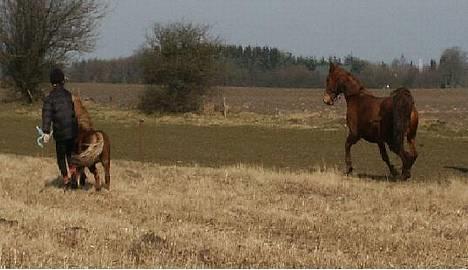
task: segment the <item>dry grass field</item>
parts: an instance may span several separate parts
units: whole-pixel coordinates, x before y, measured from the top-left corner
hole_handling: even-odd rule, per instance
[[[9,267],[339,267],[468,267],[468,104],[468,90],[413,90],[421,119],[417,141],[420,154],[410,182],[393,182],[390,178],[376,146],[363,142],[353,147],[354,176],[343,177],[345,128],[343,100],[333,107],[322,105],[322,90],[299,89],[225,88],[219,90],[215,103],[225,96],[230,109],[227,120],[220,113],[171,115],[143,115],[134,110],[144,87],[139,85],[71,84],[67,87],[91,100],[86,102],[97,127],[110,134],[112,145],[112,191],[96,193],[92,188],[93,181],[83,190],[64,192],[60,185],[52,144],[41,150],[35,144],[35,125],[40,124],[40,104],[27,106],[16,103],[0,103],[0,229],[0,266]],[[389,91],[373,90],[379,95],[386,95]],[[400,165],[393,154],[392,161]]]
[[[468,267],[468,184],[463,179],[449,178],[445,184],[412,182],[404,183],[379,182],[356,178],[347,178],[332,170],[314,173],[294,172],[274,172],[266,169],[241,165],[220,168],[165,166],[147,163],[117,161],[113,163],[111,192],[96,193],[92,189],[64,192],[56,176],[54,160],[2,154],[0,160],[2,171],[0,175],[1,194],[0,199],[0,266],[9,268],[32,267],[115,267],[268,267],[348,267],[424,267]]]

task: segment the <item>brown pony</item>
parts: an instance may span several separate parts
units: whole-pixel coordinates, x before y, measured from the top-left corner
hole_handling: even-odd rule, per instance
[[[389,97],[376,97],[363,86],[359,80],[346,71],[335,64],[331,63],[326,83],[326,88],[323,99],[324,103],[328,105],[333,105],[337,97],[341,94],[345,96],[347,107],[347,112],[346,117],[349,130],[345,145],[345,150],[346,174],[350,174],[353,170],[350,151],[352,146],[362,138],[372,143],[378,144],[381,156],[383,160],[387,165],[392,175],[396,176],[398,173],[390,162],[386,149],[385,143],[389,146],[390,150],[397,154],[402,160],[402,169],[401,178],[405,180],[411,177],[410,170],[418,155],[416,151],[415,140],[418,123],[418,113],[415,107],[414,100],[409,90],[405,88],[399,88],[393,91]],[[409,147],[409,152],[404,149],[404,138],[406,137]]]
[[[99,191],[101,187],[100,178],[96,166],[100,162],[104,168],[105,174],[105,188],[110,189],[110,140],[106,133],[102,131],[94,129],[91,119],[79,96],[74,95],[73,100],[75,112],[78,121],[79,129],[75,147],[75,155],[73,155],[71,163],[76,166],[81,186],[84,186],[86,178],[84,170],[86,166],[94,176],[95,182],[95,189]],[[77,172],[72,173],[72,182],[76,187],[77,183]]]

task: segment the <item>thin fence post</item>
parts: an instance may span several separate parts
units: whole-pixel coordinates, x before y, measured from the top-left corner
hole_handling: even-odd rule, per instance
[[[143,136],[143,130],[142,126],[144,122],[144,120],[143,119],[139,119],[138,124],[138,157],[141,162],[145,161],[144,160],[144,156],[142,144]]]
[[[228,110],[226,102],[226,97],[223,97],[223,110],[224,118],[227,118],[227,112]]]

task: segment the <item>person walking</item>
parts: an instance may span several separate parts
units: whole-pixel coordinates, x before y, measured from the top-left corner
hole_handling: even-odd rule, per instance
[[[70,183],[70,177],[69,172],[73,173],[75,168],[70,163],[72,152],[74,151],[75,143],[78,132],[78,124],[75,112],[71,93],[63,87],[65,79],[62,70],[58,68],[53,68],[50,74],[50,82],[53,88],[49,94],[44,100],[42,111],[42,129],[44,133],[44,143],[48,143],[51,137],[50,133],[53,128],[53,136],[56,143],[56,151],[57,163],[60,171],[63,178],[64,186],[68,187]]]

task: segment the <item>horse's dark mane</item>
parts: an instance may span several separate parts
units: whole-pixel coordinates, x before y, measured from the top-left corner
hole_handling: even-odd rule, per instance
[[[389,94],[392,96],[399,95],[397,94],[402,94],[408,96],[408,95],[411,96],[411,91],[410,93],[409,89],[402,87],[401,87],[394,90]]]
[[[360,79],[355,76],[350,72],[340,67],[339,68],[338,70],[352,83],[359,86],[358,91],[363,94],[372,95],[364,86]]]

